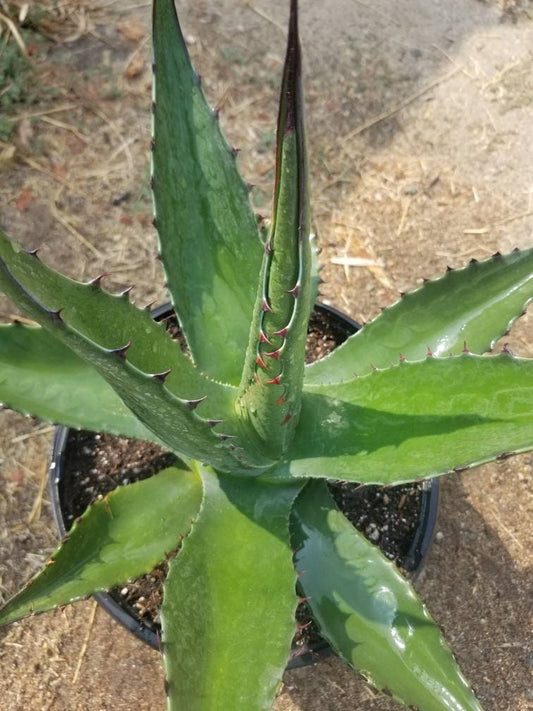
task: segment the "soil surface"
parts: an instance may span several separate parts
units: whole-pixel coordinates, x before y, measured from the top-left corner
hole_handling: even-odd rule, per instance
[[[64,448],[54,463],[54,475],[60,480],[57,488],[59,509],[63,524],[61,532],[68,531],[76,519],[84,513],[87,507],[116,488],[147,478],[174,464],[178,458],[153,443],[86,431],[69,430]],[[395,487],[361,486],[353,482],[331,481],[327,483],[339,508],[352,523],[407,575],[418,575],[423,567],[422,551],[431,540],[433,531],[422,511],[426,509],[428,493],[423,494],[424,484],[416,483]],[[165,559],[153,570],[110,591],[111,597],[132,617],[157,635],[161,635],[160,618],[164,582],[169,568]],[[356,330],[349,323],[330,315],[323,309],[314,311],[309,325],[305,359],[309,363],[327,355]],[[311,609],[302,601],[295,612],[299,627],[293,641],[293,657],[300,657],[298,667],[309,658],[309,653],[327,646],[312,620]],[[166,329],[176,339],[184,341],[176,319],[165,317]]]
[[[533,28],[528,0],[306,0],[301,7],[315,226],[322,248],[322,298],[362,322],[423,281],[471,259],[533,244]],[[107,289],[118,290],[134,283],[137,304],[166,300],[151,221],[148,162],[150,86],[149,5],[124,1],[17,3],[1,3],[17,34],[0,24],[0,224],[27,247],[41,247],[41,258],[75,277],[89,279],[105,269]],[[524,711],[533,709],[531,629],[533,515],[532,456],[526,455],[445,479],[438,533],[425,574],[417,585],[487,711]],[[165,708],[160,655],[137,642],[90,601],[21,622],[0,633],[0,699],[9,711],[127,711]],[[229,141],[241,149],[240,164],[246,179],[255,184],[254,200],[259,212],[269,215],[274,164],[274,127],[288,3],[284,0],[188,0],[178,3],[185,33],[211,102],[219,107]],[[46,559],[56,540],[43,481],[52,428],[6,411],[0,415],[0,601],[10,596]],[[274,711],[391,711],[399,707],[385,697],[377,696],[338,659],[327,659],[316,666],[288,672]],[[515,353],[533,356],[532,313],[518,321],[507,341]],[[0,301],[0,316],[6,321],[15,311],[6,301]],[[363,266],[337,264],[347,257],[356,257]],[[20,60],[21,48],[28,54],[28,63]]]

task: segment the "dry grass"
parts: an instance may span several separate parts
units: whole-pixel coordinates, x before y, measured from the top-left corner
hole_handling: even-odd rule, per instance
[[[327,47],[316,47],[311,41],[322,25],[310,26],[305,39],[308,58],[307,97],[315,222],[323,252],[323,297],[364,322],[423,279],[500,249],[530,245],[533,205],[527,166],[512,163],[514,135],[521,135],[525,151],[530,141],[531,63],[527,53],[520,53],[510,24],[476,29],[477,45],[462,39],[446,44],[447,28],[433,47],[408,34],[406,48],[387,40],[383,29],[397,20],[387,4],[357,1],[362,31],[335,36],[336,61]],[[150,76],[147,4],[117,0],[90,2],[46,0],[36,29],[46,43],[44,52],[26,39],[25,1],[0,2],[0,11],[14,26],[0,20],[0,43],[14,43],[29,54],[43,94],[41,103],[18,106],[9,116],[16,130],[0,146],[0,205],[2,226],[28,246],[41,248],[41,257],[76,278],[90,279],[106,268],[106,288],[117,291],[135,281],[136,303],[165,299],[162,274],[156,258],[148,179]],[[504,463],[446,484],[440,528],[443,537],[434,549],[423,592],[483,697],[487,711],[527,711],[531,700],[527,651],[529,550],[526,528],[531,505],[531,459],[521,458],[514,469]],[[136,708],[153,711],[164,703],[158,655],[142,648],[88,603],[16,626],[0,637],[0,694],[9,708],[42,711]],[[244,148],[239,161],[244,175],[255,184],[254,199],[258,211],[268,216],[274,170],[273,129],[284,38],[277,15],[281,2],[184,2],[187,38],[211,102],[221,108],[221,122],[232,144]],[[0,603],[45,560],[55,540],[42,474],[51,428],[2,412],[0,499]],[[395,708],[388,699],[378,699],[339,662],[331,660],[316,668],[291,672],[276,707],[280,711],[327,711],[340,708],[375,711]],[[506,339],[519,354],[533,355],[530,315]],[[518,0],[494,0],[507,20],[522,20],[531,3]],[[0,300],[1,319],[13,317],[13,307]],[[503,164],[509,176],[506,183],[492,168]],[[477,3],[467,0],[459,10],[477,12]],[[500,47],[514,47],[499,59]],[[517,33],[528,31],[519,21]]]

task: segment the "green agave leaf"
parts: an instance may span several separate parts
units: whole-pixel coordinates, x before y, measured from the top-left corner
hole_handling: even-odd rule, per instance
[[[202,500],[202,485],[197,474],[189,470],[171,467],[150,478],[115,490],[91,506],[74,524],[68,535],[40,572],[0,610],[0,624],[5,624],[33,613],[42,612],[74,601],[124,582],[130,578],[149,572],[169,553],[175,550],[181,539],[190,529],[191,519],[197,515]]]
[[[480,262],[474,260],[464,269],[448,271],[441,279],[428,282],[414,292],[409,293],[350,338],[330,355],[306,368],[306,384],[322,384],[351,380],[355,374],[363,375],[371,371],[372,367],[385,368],[398,360],[400,353],[408,360],[423,359],[428,349],[436,356],[460,353],[466,340],[470,352],[481,354],[491,349],[498,338],[504,334],[533,298],[533,248],[522,252],[516,251],[504,256],[497,254],[488,260]]]
[[[388,690],[396,700],[422,711],[481,711],[481,707],[460,671],[437,626],[431,618],[410,584],[381,552],[356,530],[337,508],[323,482],[311,482],[297,498],[292,514],[292,541],[297,548],[296,565],[301,574],[300,583],[322,634],[339,654],[379,690]]]
[[[245,460],[243,450],[237,450],[235,445],[226,441],[225,435],[215,435],[212,430],[213,422],[202,418],[195,412],[198,402],[177,398],[165,385],[166,374],[153,375],[141,371],[127,360],[125,349],[106,350],[83,336],[66,323],[62,314],[45,308],[14,277],[4,260],[0,257],[0,289],[17,304],[33,319],[45,327],[57,338],[94,367],[114,389],[128,408],[171,450],[188,458],[196,458],[215,464],[224,470],[233,470],[242,473],[249,473],[254,464]]]
[[[107,349],[119,349],[131,343],[128,353],[128,361],[142,372],[157,373],[171,371],[165,381],[166,387],[175,395],[183,399],[194,400],[208,396],[200,411],[207,418],[224,418],[232,412],[236,389],[211,381],[202,375],[167,332],[164,325],[154,321],[147,309],[139,309],[129,301],[127,295],[118,296],[107,293],[100,286],[100,277],[88,284],[77,282],[64,276],[42,263],[36,255],[25,251],[16,242],[12,241],[0,230],[0,258],[4,261],[10,272],[23,288],[50,311],[60,311],[63,319],[74,329],[86,338]],[[12,299],[21,307],[14,294]]]
[[[201,468],[204,487],[203,505],[181,552],[171,563],[166,582],[162,610],[163,645],[168,694],[168,708],[174,711],[258,711],[270,709],[289,655],[295,627],[296,583],[288,530],[289,512],[300,486],[272,486],[255,480],[216,475],[212,470]]]
[[[313,259],[310,237],[310,227],[306,148],[305,144],[300,49],[298,34],[297,3],[292,1],[287,50],[279,109],[276,179],[272,230],[267,242],[262,274],[240,391],[240,404],[244,417],[249,421],[251,430],[257,432],[266,449],[276,457],[285,450],[292,437],[300,409],[307,327],[314,297],[314,284],[311,274]]]
[[[249,334],[263,250],[247,189],[238,173],[234,154],[223,138],[215,112],[207,104],[198,77],[192,67],[177,18],[173,0],[155,0],[153,14],[153,37],[155,53],[153,139],[153,191],[161,254],[171,295],[195,362],[212,377],[235,385],[239,383]]]
[[[415,363],[404,363],[343,384],[324,386],[309,386],[305,391],[300,422],[285,463],[273,471],[276,476],[324,477],[379,484],[395,484],[438,475],[492,460],[501,455],[533,449],[533,360],[515,358],[503,353],[493,357],[469,355],[445,359],[431,358]]]
[[[131,412],[97,371],[78,357],[43,328],[26,326],[21,323],[10,325],[0,325],[0,401],[7,407],[52,423],[60,423],[70,427],[105,432],[116,435],[159,441]]]

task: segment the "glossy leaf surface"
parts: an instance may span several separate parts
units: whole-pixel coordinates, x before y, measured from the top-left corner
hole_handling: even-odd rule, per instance
[[[301,66],[301,53],[298,34],[297,3],[292,1],[287,50],[281,94],[277,134],[276,178],[272,228],[267,243],[260,285],[241,388],[240,402],[243,415],[250,423],[252,431],[257,432],[267,451],[276,457],[286,449],[293,435],[300,410],[307,328],[314,295],[314,284],[311,273],[313,259],[310,238],[310,222]]]
[[[49,330],[52,334],[95,368],[113,388],[133,413],[170,449],[180,455],[209,461],[224,469],[248,473],[253,464],[245,460],[241,451],[233,453],[230,444],[212,432],[212,423],[196,414],[196,403],[176,397],[166,386],[164,377],[155,377],[138,369],[130,363],[124,353],[104,349],[79,333],[65,322],[63,315],[45,308],[13,275],[4,261],[0,256],[0,289],[8,296],[30,317]]]
[[[166,555],[176,549],[182,537],[189,532],[192,517],[196,516],[201,503],[202,489],[199,477],[193,471],[171,467],[150,478],[116,489],[101,500],[96,502],[75,522],[68,535],[41,571],[0,611],[0,625],[37,612],[41,612],[85,597],[97,591],[106,590],[129,579],[151,571]]]
[[[239,384],[248,339],[263,251],[247,189],[237,170],[235,156],[222,136],[216,115],[207,104],[198,77],[192,68],[172,0],[155,0],[153,15],[155,66],[154,81],[155,97],[153,122],[154,140],[152,152],[156,222],[163,262],[171,295],[195,362],[212,377],[233,384]]]
[[[154,321],[147,310],[139,309],[129,302],[127,296],[117,296],[107,293],[100,287],[99,282],[84,284],[65,277],[44,264],[38,257],[30,255],[0,230],[0,257],[5,263],[14,279],[36,300],[50,311],[60,311],[62,319],[83,336],[106,349],[119,349],[131,343],[127,351],[128,362],[145,373],[161,373],[172,369],[165,381],[165,385],[173,394],[183,399],[195,399],[208,396],[200,411],[207,417],[223,417],[225,411],[229,411],[235,394],[234,389],[220,385],[204,377],[181,350],[179,343],[171,338],[163,325]],[[20,306],[14,295],[13,300]]]
[[[297,498],[292,515],[293,543],[297,549],[296,558],[297,570],[301,572],[300,583],[322,634],[339,654],[379,690],[388,690],[396,700],[422,711],[481,711],[481,707],[460,671],[439,630],[409,583],[389,560],[355,528],[336,507],[324,482],[311,482]]]
[[[428,282],[384,311],[326,358],[306,367],[306,384],[322,384],[351,380],[354,376],[369,373],[373,366],[383,369],[396,362],[401,354],[408,360],[423,359],[429,348],[435,356],[458,355],[466,342],[470,351],[481,354],[491,349],[497,339],[504,334],[533,298],[533,248],[522,252],[516,251],[504,256],[497,255],[483,262],[472,262],[464,269],[448,271],[441,279]]]
[[[168,707],[173,711],[260,711],[270,709],[289,655],[295,627],[294,616],[296,606],[295,577],[288,531],[289,511],[300,486],[272,486],[255,480],[218,476],[211,470],[203,469],[204,498],[202,508],[177,558],[172,561],[165,586],[162,614],[164,653],[168,692]]]
[[[504,354],[490,357],[468,355],[445,359],[430,358],[416,363],[405,363],[339,385],[309,386],[305,391],[300,423],[289,453],[290,460],[276,470],[279,475],[337,478],[367,483],[390,484],[411,481],[420,477],[430,477],[495,459],[503,452],[527,451],[533,447],[533,360],[519,359]]]
[[[19,323],[0,326],[0,400],[5,406],[27,415],[31,415],[55,424],[59,423],[72,427],[143,439],[157,439],[132,413],[99,373],[41,327],[31,327]]]

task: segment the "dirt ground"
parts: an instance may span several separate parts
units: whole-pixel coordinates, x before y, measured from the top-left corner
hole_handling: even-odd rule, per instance
[[[528,1],[461,0],[301,0],[301,22],[304,48],[315,223],[322,248],[322,298],[364,322],[403,292],[471,258],[533,245],[533,28]],[[166,299],[154,247],[148,175],[149,111],[150,94],[149,3],[115,0],[30,3],[0,1],[0,223],[26,246],[41,247],[41,258],[77,278],[91,278],[105,269],[110,290],[134,283],[137,304]],[[533,708],[533,651],[531,645],[533,514],[532,457],[527,455],[445,480],[437,536],[419,589],[488,711],[525,711]],[[90,601],[11,626],[0,634],[0,707],[9,711],[154,711],[165,706],[159,655],[139,643]],[[212,103],[219,106],[229,140],[241,149],[240,162],[245,178],[255,184],[254,198],[258,211],[268,215],[274,165],[274,126],[288,3],[284,0],[185,0],[178,5],[188,43]],[[46,558],[55,540],[44,481],[52,428],[4,411],[0,416],[0,601],[10,596]],[[387,711],[398,707],[387,698],[376,695],[338,659],[287,673],[275,711]],[[520,355],[533,355],[532,313],[519,320],[506,342]],[[9,73],[6,59],[25,48],[33,68]],[[348,267],[331,261],[348,257],[370,260],[368,267]],[[7,320],[14,309],[2,300],[0,316]]]

